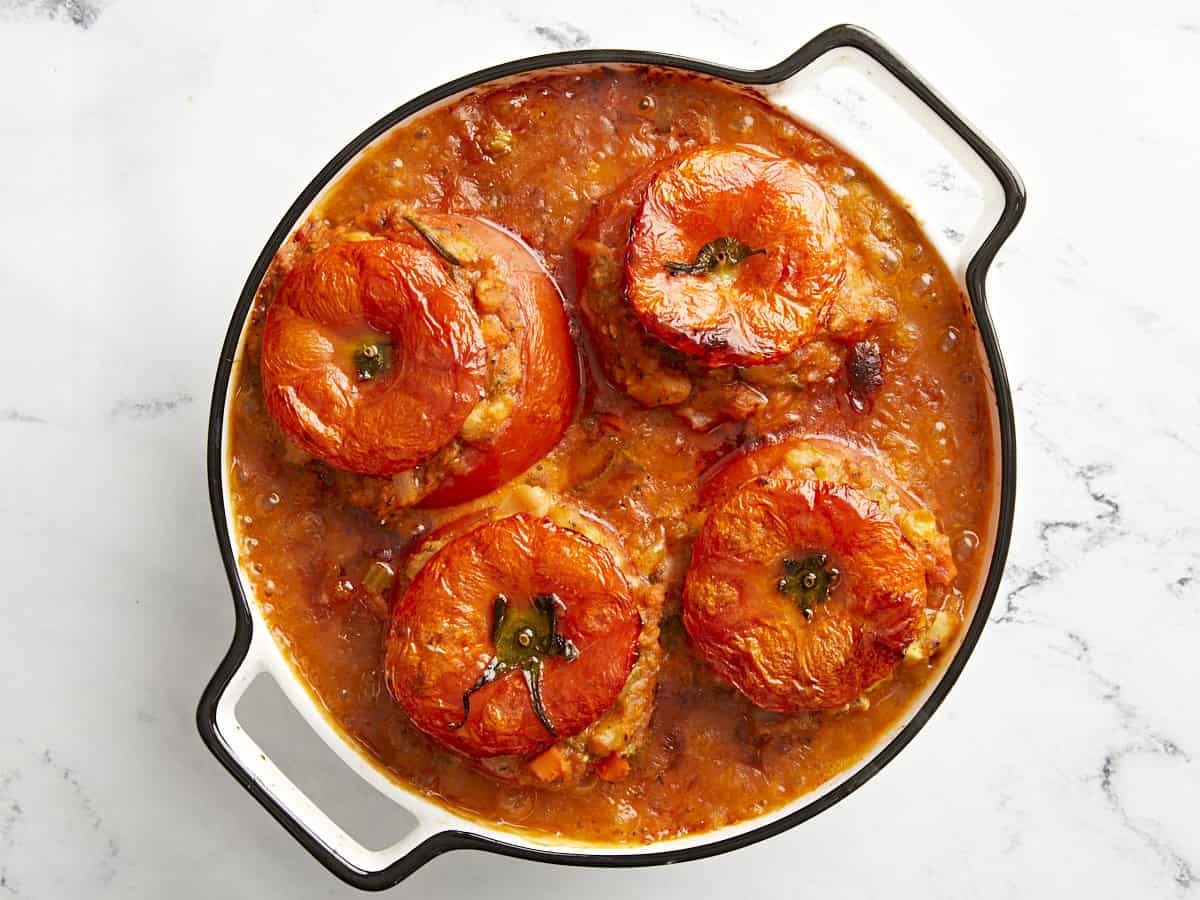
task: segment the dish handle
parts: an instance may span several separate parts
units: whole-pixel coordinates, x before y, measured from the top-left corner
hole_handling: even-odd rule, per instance
[[[270,758],[243,726],[236,715],[240,699],[260,675],[268,675],[283,692],[288,688],[273,670],[271,648],[264,645],[260,629],[254,629],[254,635],[240,647],[237,639],[204,693],[197,714],[199,730],[208,747],[243,787],[294,837],[335,875],[359,889],[378,890],[390,887],[451,846],[454,832],[423,821],[418,815],[416,826],[399,840],[380,850],[371,850],[349,834],[310,799]],[[239,637],[248,631],[238,628]]]
[[[872,153],[858,142],[865,116],[850,117],[851,129],[825,128],[813,116],[812,94],[788,98],[792,87],[812,87],[822,71],[840,64],[881,87],[910,120],[917,123],[947,153],[988,182],[979,189],[984,211],[953,254],[989,343],[1007,472],[1013,465],[1012,417],[1007,385],[984,307],[983,281],[995,253],[1021,218],[1026,198],[1020,179],[999,152],[904,62],[868,31],[844,24],[823,32],[786,60],[765,70],[744,71],[659,54],[586,50],[528,58],[469,75],[422,95],[379,121],[342,150],[309,185],[276,228],[248,278],[227,333],[214,389],[209,426],[209,486],[217,537],[235,598],[236,629],[233,643],[204,692],[197,711],[197,726],[205,743],[222,764],[271,815],[331,872],[354,887],[373,891],[391,887],[436,856],[451,849],[489,850],[520,858],[586,865],[644,865],[700,858],[753,843],[820,812],[871,776],[860,773],[836,791],[783,818],[735,836],[680,849],[616,854],[581,854],[505,842],[470,828],[455,829],[453,815],[440,823],[406,805],[419,824],[400,840],[381,850],[369,850],[337,824],[276,766],[237,720],[236,709],[248,687],[266,673],[302,713],[317,707],[291,673],[262,621],[255,622],[231,540],[224,478],[227,447],[225,437],[227,396],[246,317],[272,256],[321,189],[366,145],[399,121],[461,91],[497,79],[556,66],[628,63],[674,67],[761,87],[776,99],[862,159],[887,161],[891,153]],[[1002,499],[999,517],[1003,541],[997,544],[985,596],[965,645],[968,652],[984,622],[1002,570],[1012,518],[1011,481]],[[914,732],[912,723],[868,766],[872,774],[896,753]],[[929,161],[906,156],[908,179],[920,178]],[[348,743],[326,740],[345,759],[355,752]],[[961,650],[944,681],[951,684],[964,659]],[[903,178],[875,169],[888,185],[903,185]],[[921,711],[927,718],[937,702]],[[840,98],[825,97],[837,107]]]
[[[906,202],[922,212],[926,233],[966,287],[982,313],[984,279],[995,254],[1022,217],[1026,201],[1025,187],[1013,167],[991,143],[905,61],[872,33],[854,25],[840,25],[826,30],[780,64],[754,74],[773,102],[786,108],[862,160],[870,160],[875,173]]]

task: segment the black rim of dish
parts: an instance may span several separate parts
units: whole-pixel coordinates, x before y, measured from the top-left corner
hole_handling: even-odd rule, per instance
[[[578,50],[535,56],[487,68],[432,89],[389,113],[352,140],[316,176],[287,211],[262,250],[242,290],[222,348],[213,391],[208,432],[208,480],[211,506],[221,555],[233,594],[236,620],[233,642],[203,693],[197,712],[197,726],[206,745],[237,781],[322,864],[345,882],[365,890],[381,890],[395,885],[434,857],[451,850],[466,849],[489,851],[516,858],[559,864],[599,867],[630,867],[675,863],[709,857],[751,845],[800,824],[839,802],[877,774],[922,728],[952,688],[977,643],[999,589],[1013,527],[1016,468],[1015,428],[1009,383],[986,304],[984,282],[995,254],[1019,222],[1025,206],[1025,188],[1012,166],[904,62],[871,33],[857,26],[841,25],[822,32],[778,65],[759,70],[743,70],[661,53],[620,50]],[[769,85],[787,80],[829,51],[844,47],[859,49],[881,65],[930,108],[982,158],[1002,185],[1005,201],[1002,215],[966,267],[966,286],[990,368],[999,423],[1001,478],[997,529],[992,559],[978,604],[959,649],[932,692],[900,732],[844,783],[787,815],[734,836],[686,847],[641,853],[585,853],[536,849],[462,831],[438,832],[385,869],[368,873],[348,863],[278,802],[235,759],[216,722],[218,702],[250,648],[253,625],[224,511],[225,448],[223,438],[227,393],[244,324],[269,263],[307,207],[352,158],[393,126],[441,100],[485,83],[538,70],[580,65],[629,64],[697,72],[746,86]]]

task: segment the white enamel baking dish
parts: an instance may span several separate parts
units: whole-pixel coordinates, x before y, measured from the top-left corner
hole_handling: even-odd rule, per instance
[[[1015,482],[1015,447],[1010,390],[985,304],[984,281],[992,259],[1021,217],[1025,196],[1019,177],[1001,155],[901,59],[869,33],[851,25],[824,31],[778,65],[752,72],[649,52],[592,50],[559,53],[518,60],[468,75],[426,93],[393,111],[350,142],[310,183],[280,221],[256,261],[238,301],[221,353],[213,396],[208,437],[208,476],[215,526],[236,609],[236,629],[232,645],[205,690],[198,708],[198,726],[205,743],[235,778],[318,860],[343,880],[363,889],[382,889],[396,884],[432,857],[449,850],[470,848],[548,862],[595,866],[635,866],[675,862],[714,855],[759,841],[814,817],[864,784],[901,750],[932,715],[957,678],[979,636],[999,586],[1013,522]],[[546,71],[600,66],[656,66],[699,73],[750,86],[863,161],[909,204],[969,296],[979,328],[978,338],[990,364],[993,426],[998,439],[997,492],[987,577],[956,647],[945,654],[943,668],[908,714],[855,765],[816,790],[764,816],[711,832],[645,846],[613,847],[552,840],[491,827],[456,814],[411,791],[385,775],[328,720],[268,630],[250,584],[238,563],[228,484],[228,412],[246,324],[258,286],[273,255],[320,200],[325,190],[367,147],[413,116],[453,100],[476,87]],[[297,788],[238,721],[238,703],[248,686],[263,673],[272,678],[318,736],[361,778],[413,815],[417,826],[392,845],[375,849],[360,844]]]

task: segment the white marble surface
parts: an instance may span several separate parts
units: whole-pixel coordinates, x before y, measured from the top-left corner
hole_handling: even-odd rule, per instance
[[[1016,392],[1021,453],[1018,522],[1005,587],[973,660],[945,705],[901,757],[859,793],[809,824],[737,854],[677,867],[623,872],[553,869],[476,854],[454,854],[431,863],[397,892],[413,896],[527,897],[540,887],[568,897],[653,896],[1173,897],[1200,896],[1200,713],[1195,698],[1200,630],[1200,291],[1196,288],[1200,145],[1200,7],[1192,3],[935,5],[848,0],[834,8],[762,1],[645,3],[285,2],[122,0],[0,0],[0,331],[0,568],[6,573],[0,642],[0,898],[350,896],[249,799],[202,747],[192,723],[196,698],[231,635],[232,611],[210,524],[204,474],[204,428],[216,354],[235,296],[260,245],[298,189],[353,133],[416,92],[486,63],[567,46],[641,46],[758,67],[776,61],[835,19],[859,22],[887,39],[1005,150],[1029,183],[1030,209],[989,280],[992,303]]]

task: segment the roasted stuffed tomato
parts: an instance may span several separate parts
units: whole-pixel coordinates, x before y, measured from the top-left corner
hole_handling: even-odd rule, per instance
[[[816,334],[826,310],[844,279],[845,254],[840,237],[840,223],[820,184],[796,162],[748,147],[698,149],[659,170],[650,178],[633,217],[624,266],[626,298],[644,328],[657,339],[709,367],[771,363],[780,360]]]
[[[629,768],[622,757],[636,749],[631,740],[648,725],[656,667],[658,594],[642,592],[607,546],[546,517],[521,512],[500,516],[480,516],[450,527],[418,551],[415,574],[393,605],[386,657],[388,689],[416,725],[440,743],[478,760],[494,775],[558,784],[577,780],[593,765],[601,775],[615,780]],[[644,613],[649,616],[651,633],[644,641]],[[592,535],[607,543],[604,532],[591,529]],[[640,659],[642,648],[651,650],[652,659]]]
[[[830,377],[844,365],[849,348],[875,327],[896,317],[892,301],[861,288],[857,261],[846,252],[840,219],[821,184],[802,164],[752,146],[720,145],[677,155],[632,178],[597,205],[575,245],[581,313],[606,375],[620,388],[645,406],[667,406],[702,431],[722,421],[750,418],[767,403],[769,393]]]
[[[226,400],[227,487],[232,547],[265,624],[332,721],[388,777],[457,814],[549,842],[637,847],[696,836],[770,815],[854,766],[911,717],[941,675],[966,616],[981,624],[1003,465],[990,364],[966,294],[910,211],[868,167],[750,89],[675,69],[576,66],[479,85],[394,125],[350,161],[271,259],[248,312]]]
[[[694,547],[684,589],[684,625],[700,653],[718,674],[762,708],[786,712],[840,708],[855,700],[889,675],[904,658],[925,659],[951,635],[959,623],[938,609],[944,588],[955,576],[948,540],[931,514],[863,452],[829,439],[789,438],[730,460],[705,487],[704,498],[713,504]]]
[[[338,479],[353,500],[382,518],[411,505],[442,506],[463,502],[491,491],[528,468],[560,439],[573,414],[578,385],[578,362],[557,289],[531,252],[511,236],[483,221],[463,216],[374,210],[365,229],[322,236],[322,246],[297,255],[267,313],[261,361],[263,391],[269,411],[298,448],[345,472]]]

